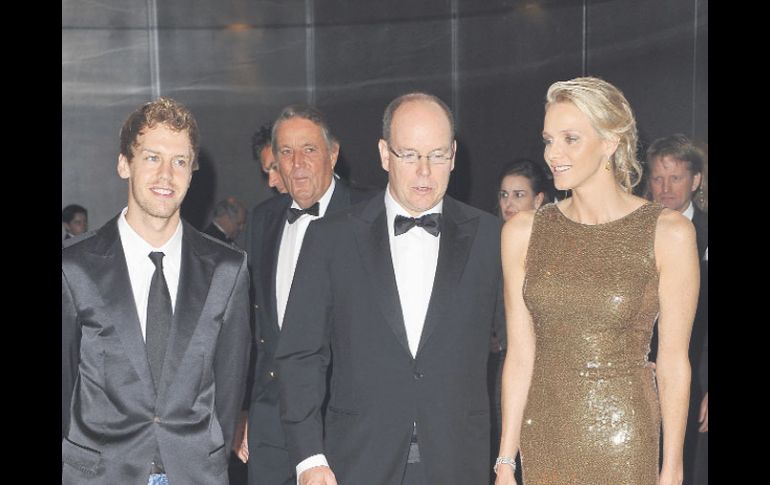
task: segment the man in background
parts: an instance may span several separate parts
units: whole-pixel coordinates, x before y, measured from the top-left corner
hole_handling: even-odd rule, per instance
[[[255,160],[260,163],[261,170],[267,178],[268,185],[279,193],[284,194],[288,192],[278,172],[278,165],[272,150],[272,137],[270,124],[265,124],[259,128],[252,138],[252,153]]]
[[[205,228],[203,232],[231,245],[235,245],[235,241],[238,237],[245,226],[246,218],[246,210],[242,203],[233,196],[230,196],[225,199],[218,202],[214,208],[214,215],[211,223]]]
[[[64,240],[85,233],[88,229],[88,221],[87,210],[83,207],[77,204],[71,204],[62,209],[62,221],[65,231]]]

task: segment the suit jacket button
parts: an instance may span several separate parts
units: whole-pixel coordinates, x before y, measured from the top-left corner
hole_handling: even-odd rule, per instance
[[[274,378],[276,377],[276,373],[273,371],[269,371],[269,373],[268,373],[270,377],[270,378]]]
[[[158,416],[154,416],[153,421],[156,423],[160,423],[161,420],[160,419]]]
[[[414,379],[417,380],[418,380],[424,377],[424,374],[421,372],[415,372],[414,375]]]
[[[259,340],[259,344],[260,343],[264,344],[265,343],[265,339],[264,338],[260,338]]]

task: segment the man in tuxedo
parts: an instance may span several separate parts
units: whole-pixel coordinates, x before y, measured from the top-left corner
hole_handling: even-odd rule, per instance
[[[62,484],[172,484],[227,485],[227,465],[238,411],[243,398],[248,356],[249,328],[248,271],[245,253],[205,236],[180,218],[180,207],[197,166],[198,132],[196,121],[187,108],[172,99],[162,98],[142,105],[128,117],[121,130],[117,173],[128,182],[128,206],[94,233],[64,243],[62,261]]]
[[[258,129],[252,137],[252,153],[254,158],[260,165],[262,171],[267,179],[269,187],[275,189],[278,193],[285,194],[287,190],[279,174],[278,165],[272,150],[272,136],[270,124],[265,124]]]
[[[295,483],[294,467],[290,465],[285,436],[280,421],[277,373],[274,357],[282,332],[286,304],[293,279],[294,271],[306,230],[311,221],[335,213],[368,196],[365,192],[350,188],[344,182],[335,179],[333,170],[339,153],[339,146],[322,114],[314,106],[292,105],[283,109],[272,129],[272,149],[278,163],[278,172],[288,192],[269,199],[256,207],[251,213],[247,228],[247,249],[250,262],[255,315],[256,363],[246,432],[239,454],[242,460],[248,460],[250,485],[287,485]]]
[[[285,315],[282,339],[276,352],[283,422],[292,463],[296,464],[300,484],[389,485],[437,484],[448,485],[488,483],[490,411],[485,374],[493,323],[502,331],[504,320],[501,295],[500,220],[445,195],[456,154],[453,116],[444,102],[432,95],[414,92],[394,99],[385,110],[378,148],[383,169],[388,172],[388,187],[370,200],[310,224],[303,245]],[[331,367],[328,407],[324,416],[321,409],[327,392],[326,371]]]
[[[235,245],[235,241],[242,231],[246,221],[246,210],[242,203],[233,196],[227,198],[218,202],[214,208],[214,215],[211,223],[205,228],[203,232],[230,245]]]
[[[701,354],[708,331],[708,215],[693,203],[693,196],[701,186],[704,165],[702,152],[684,135],[677,134],[658,139],[651,144],[646,153],[647,162],[650,168],[649,187],[653,200],[669,208],[680,212],[691,220],[696,230],[696,240],[701,261],[701,276],[699,300],[690,340],[689,355],[692,371],[690,401],[684,447],[684,485],[693,485],[696,469],[707,469],[707,460],[700,458],[707,455],[707,435],[701,437],[699,432],[701,409],[705,405],[707,415],[707,393],[699,378],[702,361]],[[703,453],[697,452],[699,439],[704,439],[706,444],[701,446]]]
[[[62,209],[62,221],[65,231],[65,240],[84,233],[88,231],[88,223],[87,210],[83,207],[77,204],[71,204]]]

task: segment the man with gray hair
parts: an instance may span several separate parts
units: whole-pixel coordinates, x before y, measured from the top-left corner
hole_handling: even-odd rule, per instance
[[[246,233],[246,244],[251,270],[257,356],[245,435],[240,447],[236,446],[236,451],[241,459],[248,462],[249,485],[291,485],[295,483],[294,468],[290,463],[280,419],[277,377],[274,355],[281,336],[284,315],[297,261],[306,231],[311,221],[340,211],[368,196],[367,192],[351,188],[334,177],[334,167],[337,161],[339,146],[321,112],[308,105],[291,105],[283,109],[272,128],[272,150],[277,162],[278,173],[288,192],[271,198],[254,208],[249,218]]]
[[[230,196],[220,201],[215,205],[213,218],[211,223],[205,228],[203,232],[217,239],[225,242],[231,245],[235,245],[235,241],[238,237],[245,226],[246,218],[246,210],[242,203],[233,196]]]

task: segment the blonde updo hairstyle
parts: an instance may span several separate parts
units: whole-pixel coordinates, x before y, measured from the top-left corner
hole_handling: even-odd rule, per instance
[[[567,81],[554,82],[549,88],[546,97],[546,111],[552,104],[566,102],[571,103],[587,116],[592,125],[603,140],[618,140],[617,150],[611,155],[610,160],[616,180],[629,194],[642,178],[642,167],[636,156],[638,136],[635,119],[628,101],[620,90],[611,84],[601,79],[593,77],[580,77]]]

